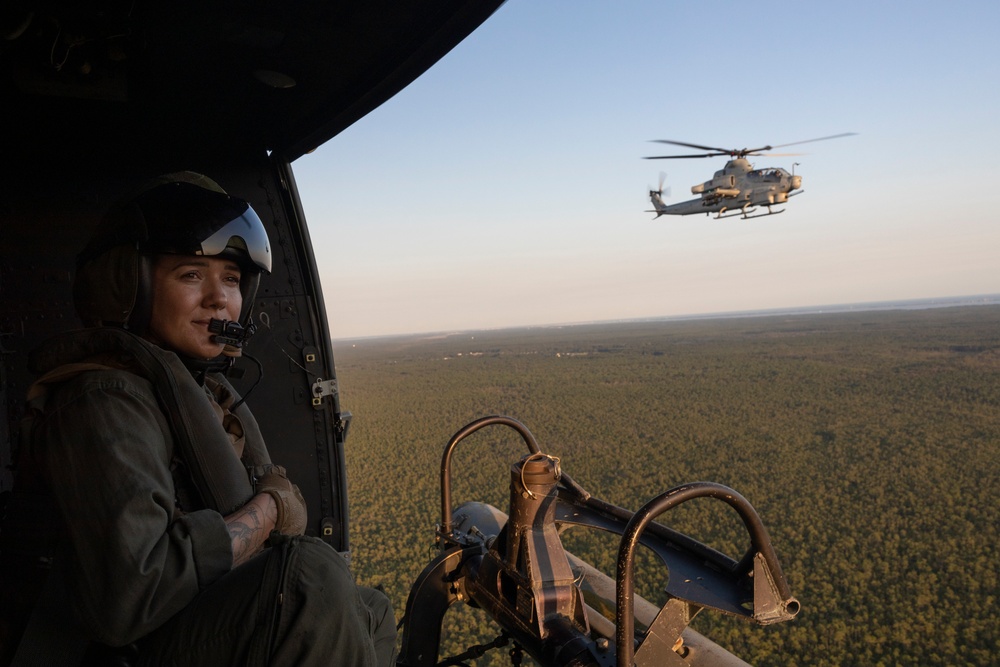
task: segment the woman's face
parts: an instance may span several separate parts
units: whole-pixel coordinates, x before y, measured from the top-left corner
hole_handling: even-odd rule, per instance
[[[155,258],[152,279],[152,308],[148,337],[156,344],[193,358],[206,359],[214,358],[222,353],[223,344],[214,342],[208,328],[211,319],[236,321],[241,311],[242,297],[240,290],[241,269],[234,261],[225,258],[163,254]]]

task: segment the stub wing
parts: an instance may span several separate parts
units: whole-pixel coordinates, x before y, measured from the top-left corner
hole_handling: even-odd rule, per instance
[[[717,212],[725,206],[722,203],[706,205],[706,201],[700,198],[674,204],[667,205],[663,202],[662,197],[657,191],[650,191],[650,198],[655,209],[645,211],[656,213],[655,219],[663,215],[689,215],[693,214]]]

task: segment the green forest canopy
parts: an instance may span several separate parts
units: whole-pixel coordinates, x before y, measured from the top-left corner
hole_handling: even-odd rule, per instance
[[[442,450],[455,430],[488,413],[510,415],[530,427],[544,451],[561,457],[564,469],[596,496],[631,510],[674,485],[701,480],[720,482],[744,494],[762,515],[802,613],[792,622],[762,628],[705,611],[693,627],[754,665],[989,665],[1000,655],[997,604],[998,463],[1000,448],[1000,306],[576,326],[335,342],[343,407],[354,415],[347,447],[353,567],[361,583],[385,585],[401,615],[410,584],[434,554],[433,529],[439,518],[438,474]],[[454,462],[455,502],[481,500],[507,511],[508,467],[526,451],[512,431],[484,429],[461,444]],[[747,548],[746,537],[722,504],[696,501],[662,518],[667,524],[738,558]],[[444,650],[454,654],[499,634],[482,613],[455,608]],[[612,574],[615,542],[569,532],[566,548]],[[643,565],[641,592],[655,597],[666,573]],[[505,655],[495,655],[489,664],[508,664]]]

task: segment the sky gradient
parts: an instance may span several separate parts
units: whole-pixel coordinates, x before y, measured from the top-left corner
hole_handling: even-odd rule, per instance
[[[407,89],[293,166],[317,253],[333,338],[568,323],[805,306],[1000,293],[1000,218],[993,196],[1000,178],[1000,48],[994,34],[1000,23],[1000,3],[990,1],[826,3],[509,0],[491,19]],[[670,204],[692,198],[690,189],[724,166],[725,159],[644,160],[642,156],[670,154],[673,148],[648,141],[666,139],[730,148],[788,143],[852,131],[858,136],[805,144],[797,157],[756,157],[756,167],[780,166],[803,176],[803,194],[791,199],[784,214],[751,220],[664,216],[654,221],[646,191],[666,172]]]

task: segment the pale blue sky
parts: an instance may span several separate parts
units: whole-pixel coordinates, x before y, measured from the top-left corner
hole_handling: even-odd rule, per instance
[[[1000,155],[1000,3],[992,0],[947,2],[670,2],[666,0],[509,0],[490,20],[406,90],[293,166],[318,255],[333,338],[547,324],[930,297],[1000,293],[1000,215],[996,207]],[[801,146],[804,156],[755,158],[756,167],[779,166],[803,175],[803,191],[781,215],[748,221],[694,216],[653,218],[646,193],[665,170],[674,202],[691,198],[690,189],[723,167],[725,159],[648,161],[641,157],[673,152],[652,138],[731,148],[787,143],[855,131],[859,135]]]

